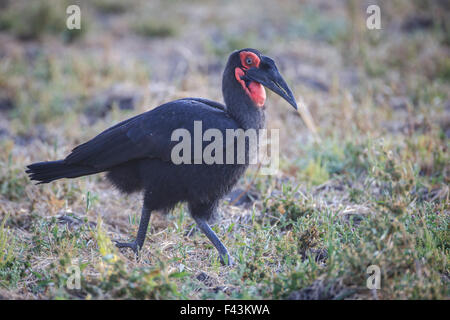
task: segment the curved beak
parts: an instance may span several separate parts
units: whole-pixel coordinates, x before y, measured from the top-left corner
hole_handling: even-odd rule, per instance
[[[282,97],[297,110],[297,105],[294,97],[292,92],[282,77],[277,68],[274,61],[270,58],[263,55],[260,64],[258,68],[253,67],[246,72],[245,77],[252,81],[258,82]]]

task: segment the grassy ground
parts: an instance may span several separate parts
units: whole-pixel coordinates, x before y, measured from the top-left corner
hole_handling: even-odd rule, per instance
[[[0,298],[40,299],[129,298],[174,299],[210,298],[319,299],[447,299],[449,295],[449,228],[450,44],[449,5],[444,1],[380,1],[382,30],[367,30],[365,21],[367,4],[363,1],[181,1],[134,1],[126,5],[117,0],[81,1],[82,31],[75,32],[64,29],[66,2],[35,1],[2,1],[0,13],[0,227]],[[268,127],[280,129],[281,167],[277,176],[262,176],[252,167],[236,186],[241,190],[250,186],[248,195],[235,205],[224,202],[214,228],[237,261],[235,268],[220,266],[215,249],[196,228],[185,207],[180,204],[171,215],[153,214],[145,246],[138,260],[130,253],[117,251],[110,240],[132,240],[137,230],[140,208],[140,195],[124,196],[109,186],[101,175],[37,186],[29,182],[23,168],[30,162],[63,158],[73,147],[121,120],[185,95],[221,100],[221,73],[229,52],[246,47],[257,48],[275,59],[291,88],[308,106],[318,130],[314,135],[285,102],[271,93],[268,98]],[[369,290],[366,285],[369,265],[378,265],[381,272],[381,290]],[[81,290],[67,289],[72,264],[81,268]]]

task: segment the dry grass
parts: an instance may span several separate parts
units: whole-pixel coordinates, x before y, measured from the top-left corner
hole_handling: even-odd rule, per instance
[[[59,10],[40,1],[24,13],[30,21],[48,20],[42,28],[28,29],[21,19],[10,19],[23,13],[19,0],[0,14],[0,124],[0,221],[0,295],[10,299],[82,298],[217,299],[255,298],[283,299],[446,299],[449,295],[449,197],[450,75],[448,8],[443,1],[381,1],[382,31],[368,31],[365,26],[365,3],[359,1],[203,2],[135,1],[125,7],[117,0],[81,2],[84,31],[71,36],[59,27]],[[101,175],[37,186],[27,179],[23,168],[31,162],[62,158],[75,146],[118,121],[183,96],[198,96],[221,101],[221,73],[230,51],[252,46],[275,58],[289,85],[310,110],[306,123],[277,96],[268,94],[268,128],[280,128],[281,170],[277,176],[256,176],[252,167],[237,187],[244,190],[251,182],[248,195],[238,204],[223,203],[215,229],[238,262],[234,268],[220,266],[215,249],[197,229],[184,206],[178,206],[171,215],[153,214],[145,246],[140,257],[116,250],[110,240],[131,240],[137,231],[141,200],[139,195],[124,196],[110,186]],[[380,265],[382,277],[381,290],[368,290],[366,284],[368,265]],[[81,267],[81,290],[67,289],[72,264]]]

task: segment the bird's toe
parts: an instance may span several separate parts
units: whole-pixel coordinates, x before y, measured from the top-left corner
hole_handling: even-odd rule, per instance
[[[138,254],[138,246],[136,242],[121,242],[115,241],[115,243],[116,247],[121,248],[128,248],[132,249],[135,254]]]
[[[219,258],[220,262],[225,266],[233,266],[234,264],[234,259],[230,256],[232,255],[227,254],[225,255],[220,255]]]

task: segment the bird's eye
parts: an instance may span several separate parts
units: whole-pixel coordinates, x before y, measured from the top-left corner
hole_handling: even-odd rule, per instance
[[[246,63],[247,65],[251,65],[253,61],[251,61],[253,60],[249,57],[246,58]]]

